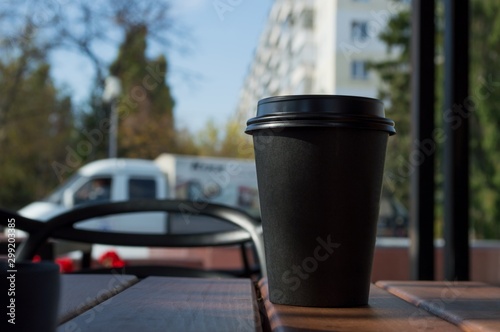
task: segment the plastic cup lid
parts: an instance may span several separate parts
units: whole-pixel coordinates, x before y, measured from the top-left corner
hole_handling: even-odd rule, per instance
[[[258,130],[281,127],[338,127],[379,130],[388,132],[390,136],[396,133],[393,121],[386,118],[383,103],[379,100],[371,98],[353,96],[333,95],[292,95],[266,98],[258,101],[257,116],[248,120],[245,132],[249,135]]]

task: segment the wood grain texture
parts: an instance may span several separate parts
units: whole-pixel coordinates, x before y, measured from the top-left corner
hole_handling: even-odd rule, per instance
[[[248,279],[223,279],[150,277],[140,281],[131,287],[59,327],[57,331],[103,331],[112,332],[141,331],[145,332],[164,331],[261,331],[261,323],[252,281]]]
[[[461,331],[456,326],[406,302],[373,285],[370,290],[370,298],[368,306],[352,308],[318,308],[293,306],[274,304],[269,301],[267,281],[263,279],[259,284],[272,331],[382,331],[456,331]]]
[[[138,281],[137,277],[130,275],[121,275],[117,273],[108,275],[84,275],[72,274],[61,275],[61,286],[58,315],[58,324],[61,324],[79,315],[102,302],[117,294]]]
[[[491,286],[480,282],[416,281],[378,281],[376,285],[414,305],[455,324],[465,331],[480,331],[485,332],[496,331],[500,331],[500,287]]]

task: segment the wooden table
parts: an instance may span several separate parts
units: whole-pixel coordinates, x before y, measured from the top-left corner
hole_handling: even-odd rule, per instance
[[[149,277],[138,282],[127,284],[127,288],[104,301],[92,301],[97,298],[95,290],[107,282],[102,275],[96,276],[94,280],[87,283],[99,282],[100,286],[89,286],[89,295],[82,293],[80,285],[80,276],[67,275],[62,292],[62,303],[67,298],[72,298],[72,304],[82,302],[95,304],[86,311],[59,325],[58,331],[96,331],[117,332],[138,331],[142,332],[171,331],[262,331],[262,326],[254,290],[253,283],[248,279],[218,279]],[[68,284],[73,284],[73,288],[69,288]],[[83,300],[90,297],[90,301]]]
[[[442,282],[424,281],[419,282],[409,281],[380,281],[375,284],[417,307],[449,321],[466,331],[500,331],[500,287],[496,287],[478,282],[450,282],[446,281]]]
[[[476,282],[421,282],[381,281],[371,286],[369,306],[354,308],[311,308],[273,304],[268,300],[267,280],[261,280],[257,285],[246,279],[207,279],[154,277],[138,280],[134,276],[78,275],[64,275],[58,331],[143,331],[347,331],[500,331],[500,288]]]
[[[58,314],[58,323],[61,324],[74,318],[80,315],[91,315],[93,310],[96,306],[117,294],[137,282],[139,278],[129,275],[121,275],[117,273],[108,275],[77,275],[61,275],[61,290]]]

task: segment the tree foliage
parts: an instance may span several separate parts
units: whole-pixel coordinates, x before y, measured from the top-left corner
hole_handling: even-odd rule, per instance
[[[476,236],[490,238],[500,238],[500,114],[499,110],[500,96],[500,2],[493,0],[475,0],[470,3],[472,13],[470,47],[471,51],[470,90],[471,97],[475,104],[476,109],[471,118],[471,142],[470,146],[471,156],[471,215]]]
[[[148,60],[146,54],[148,30],[146,26],[129,26],[124,41],[120,47],[118,57],[110,66],[109,73],[120,80],[122,88],[122,93],[117,102],[117,108],[119,120],[118,139],[118,157],[124,157],[152,159],[164,152],[171,152],[174,146],[175,131],[173,115],[174,102],[169,88],[166,84],[167,66],[167,59],[162,55],[153,60]],[[109,112],[100,111],[101,107],[96,107],[95,111],[89,115],[102,121],[106,119],[98,118],[104,114],[107,118]]]
[[[471,0],[470,56],[470,97],[476,107],[470,118],[470,141],[471,167],[470,178],[472,231],[477,238],[500,238],[500,152],[500,114],[497,109],[500,102],[500,63],[498,62],[500,49],[500,2],[493,0]],[[387,102],[387,116],[395,120],[398,133],[389,143],[387,163],[386,184],[405,205],[409,203],[409,181],[412,171],[409,155],[411,142],[410,127],[410,79],[411,71],[409,55],[410,35],[411,28],[409,11],[402,11],[390,18],[387,28],[379,37],[388,46],[390,53],[389,60],[373,64],[373,68],[380,74],[383,84],[379,96]],[[436,126],[440,128],[443,124],[443,90],[442,41],[443,3],[438,1],[437,6],[436,65]],[[437,172],[436,176],[437,184],[437,226],[442,225],[442,156],[442,146],[438,146],[436,157]],[[442,234],[439,226],[436,235]]]
[[[174,153],[195,155],[212,156],[235,158],[250,159],[254,158],[254,150],[251,137],[245,134],[241,124],[233,119],[229,119],[226,123],[218,126],[214,121],[210,120],[207,122],[203,129],[193,135],[191,134],[177,136],[177,149]]]
[[[383,84],[379,90],[378,97],[386,103],[386,115],[396,122],[397,134],[389,139],[386,162],[386,170],[384,184],[406,207],[409,203],[409,183],[412,166],[408,164],[411,140],[410,133],[410,118],[409,114],[410,106],[410,52],[409,48],[411,35],[410,28],[410,10],[403,10],[391,17],[386,28],[379,37],[387,46],[387,59],[370,65],[379,75]]]
[[[48,0],[5,0],[0,7],[0,120],[0,145],[2,152],[0,159],[0,205],[4,207],[17,208],[42,197],[87,161],[106,156],[109,109],[101,100],[104,78],[109,72],[109,63],[106,55],[125,38],[121,51],[113,68],[115,74],[121,77],[126,88],[124,97],[129,96],[133,87],[141,87],[146,91],[144,100],[140,94],[127,101],[127,109],[122,109],[121,135],[123,156],[155,157],[173,144],[173,102],[165,82],[167,62],[164,56],[151,61],[145,57],[146,42],[181,48],[185,45],[182,31],[178,30],[171,15],[169,0],[151,1],[135,0],[87,2],[82,0],[70,1]],[[50,76],[48,61],[53,52],[63,49],[85,58],[92,64],[95,75],[96,88],[91,95],[89,104],[74,110],[70,97],[54,84]],[[78,67],[70,74],[78,75]],[[133,57],[128,56],[129,51],[134,53]]]
[[[49,75],[50,68],[40,51],[33,47],[25,47],[23,53],[15,60],[0,63],[0,145],[1,149],[0,162],[0,205],[5,207],[16,208],[45,195],[49,189],[57,185],[58,181],[51,166],[52,161],[62,158],[66,152],[65,147],[70,140],[73,128],[73,118],[70,98],[56,89]]]
[[[64,49],[86,57],[92,64],[96,74],[96,81],[102,86],[108,66],[103,49],[118,44],[120,39],[131,27],[140,26],[148,27],[150,41],[159,43],[163,46],[173,45],[180,48],[185,46],[183,37],[184,33],[177,28],[176,21],[172,18],[170,2],[166,0],[126,0],[116,1],[112,0],[94,1],[77,0],[73,1],[53,0],[4,0],[0,9],[0,26],[2,33],[0,40],[3,50],[16,51],[27,43],[36,44],[41,51],[47,52],[59,49]]]

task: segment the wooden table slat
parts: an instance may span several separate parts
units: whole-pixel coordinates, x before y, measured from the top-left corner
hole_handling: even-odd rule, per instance
[[[466,331],[480,331],[484,332],[495,331],[500,331],[500,287],[491,286],[480,282],[416,281],[378,281],[376,285],[403,299],[408,302],[433,314],[449,321]]]
[[[248,279],[220,279],[148,277],[144,279],[122,292],[93,308],[91,315],[85,313],[59,326],[58,331],[104,331],[111,332],[142,331],[146,332],[165,331],[261,331],[261,322],[254,290],[253,283]]]
[[[444,331],[461,331],[457,327],[450,323],[426,312],[373,285],[370,290],[370,298],[368,306],[352,308],[318,308],[293,306],[274,304],[269,302],[267,280],[260,280],[260,288],[272,331],[382,331]]]
[[[58,324],[61,324],[81,314],[102,302],[117,294],[138,281],[137,276],[114,274],[91,275],[81,274],[63,274],[61,277],[61,286],[58,316]]]

